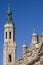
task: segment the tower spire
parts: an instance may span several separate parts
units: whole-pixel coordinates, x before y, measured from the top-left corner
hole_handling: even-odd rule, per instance
[[[36,30],[36,26],[35,24],[32,36],[37,36]]]
[[[34,44],[38,42],[38,36],[36,30],[36,26],[34,26],[34,30],[32,36],[32,43]]]
[[[34,25],[34,33],[36,33],[36,25]]]
[[[10,10],[10,3],[8,3],[8,10]]]
[[[7,18],[7,23],[13,22],[12,21],[12,13],[10,7],[10,3],[8,3],[8,7]]]
[[[9,14],[13,13],[11,12],[10,3],[8,3],[8,14]]]

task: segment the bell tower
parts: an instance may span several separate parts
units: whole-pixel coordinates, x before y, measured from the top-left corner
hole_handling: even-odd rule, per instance
[[[4,26],[4,39],[3,52],[3,65],[14,65],[16,61],[16,48],[15,35],[15,25],[12,21],[12,13],[10,8],[10,4],[9,4],[8,8],[7,19],[6,17],[6,22]]]

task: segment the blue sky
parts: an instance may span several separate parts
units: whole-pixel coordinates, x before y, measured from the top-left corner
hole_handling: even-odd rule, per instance
[[[22,46],[25,39],[27,46],[30,46],[31,42],[32,32],[33,34],[34,25],[36,25],[36,30],[38,35],[40,36],[43,31],[43,0],[0,0],[0,65],[3,65],[3,51],[4,37],[4,24],[6,21],[7,14],[8,6],[8,2],[10,2],[11,6],[12,14],[13,22],[15,23],[16,29],[15,34],[16,32],[15,39],[16,37],[17,49],[17,57],[19,57],[22,53]]]

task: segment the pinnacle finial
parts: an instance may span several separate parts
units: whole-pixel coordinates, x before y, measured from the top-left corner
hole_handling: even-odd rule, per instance
[[[36,33],[36,25],[34,25],[34,33]]]
[[[26,41],[24,40],[25,45],[26,43]]]
[[[10,7],[10,3],[8,3],[8,10],[7,15],[8,13],[7,17],[7,21],[10,22],[12,21],[12,13]]]
[[[10,10],[10,3],[8,3],[8,10]]]

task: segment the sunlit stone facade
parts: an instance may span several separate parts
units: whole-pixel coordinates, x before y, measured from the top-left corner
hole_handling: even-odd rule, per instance
[[[4,26],[4,39],[3,52],[3,65],[43,65],[43,32],[41,36],[40,35],[40,40],[38,34],[37,34],[35,29],[32,35],[32,40],[30,44],[31,44],[29,48],[27,46],[25,40],[23,45],[22,48],[22,54],[17,60],[16,55],[16,47],[17,49],[15,38],[15,25],[12,21],[12,13],[10,9],[11,8],[8,8],[8,12],[6,22]]]

